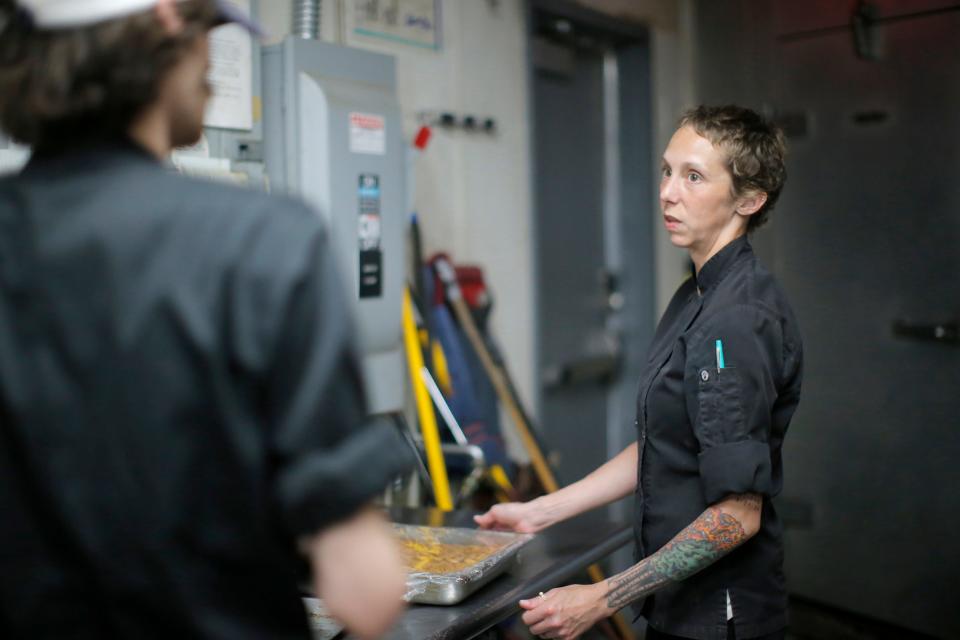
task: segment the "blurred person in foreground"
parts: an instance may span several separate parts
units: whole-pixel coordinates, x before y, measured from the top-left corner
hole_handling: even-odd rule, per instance
[[[660,185],[661,220],[674,246],[687,250],[696,274],[679,287],[658,325],[638,387],[636,423],[638,440],[584,479],[532,502],[500,504],[475,519],[481,526],[532,532],[634,493],[634,533],[637,565],[598,584],[562,587],[520,604],[532,632],[544,638],[573,638],[630,603],[648,620],[647,639],[784,639],[787,609],[781,526],[771,500],[782,488],[781,446],[799,400],[802,374],[802,342],[793,312],[776,279],[756,260],[747,235],[765,222],[785,182],[785,142],[779,129],[748,108],[700,107],[684,114],[663,155]]]
[[[402,608],[403,569],[386,525],[368,503],[405,464],[396,435],[387,426],[364,426],[365,405],[351,338],[348,308],[319,217],[301,202],[181,177],[161,165],[173,148],[198,141],[208,98],[208,32],[224,22],[238,22],[254,33],[257,25],[224,0],[0,0],[0,130],[33,149],[23,172],[0,179],[0,589],[0,636],[7,638],[310,638],[298,587],[309,579],[332,614],[363,638],[381,635]]]

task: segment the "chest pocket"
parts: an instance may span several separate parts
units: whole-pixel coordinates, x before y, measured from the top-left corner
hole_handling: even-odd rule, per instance
[[[741,390],[742,388],[740,370],[734,367],[719,369],[702,368],[698,373],[698,415],[695,427],[703,449],[714,445],[738,440],[746,436]]]

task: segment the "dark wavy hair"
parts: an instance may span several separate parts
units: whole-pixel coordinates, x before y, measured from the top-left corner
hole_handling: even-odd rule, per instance
[[[734,196],[738,197],[749,192],[763,192],[767,194],[767,199],[763,207],[748,219],[748,231],[752,231],[766,222],[779,197],[786,180],[786,144],[784,135],[779,127],[752,110],[734,105],[721,106],[702,106],[689,110],[681,118],[678,127],[690,126],[699,134],[725,153],[727,167],[732,176]]]
[[[36,30],[25,10],[18,9],[15,0],[0,0],[0,128],[16,141],[33,146],[44,146],[95,132],[103,135],[120,134],[127,129],[136,115],[157,97],[159,81],[196,39],[218,23],[218,14],[210,0],[190,0],[176,3],[185,27],[175,35],[167,34],[152,10],[86,27],[55,30]]]

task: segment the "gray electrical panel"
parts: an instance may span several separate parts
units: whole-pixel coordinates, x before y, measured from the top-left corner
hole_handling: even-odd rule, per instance
[[[264,161],[273,191],[300,195],[318,209],[325,220],[353,306],[370,409],[374,413],[402,410],[404,385],[400,314],[404,271],[404,147],[395,84],[395,65],[393,57],[289,36],[283,43],[263,49]]]

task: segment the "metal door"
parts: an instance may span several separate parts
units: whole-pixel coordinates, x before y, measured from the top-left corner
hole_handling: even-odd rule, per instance
[[[569,484],[594,469],[606,454],[606,376],[614,375],[620,352],[606,325],[608,310],[601,287],[605,270],[603,224],[604,154],[603,143],[604,124],[602,56],[596,51],[579,51],[540,41],[533,96],[535,107],[536,209],[539,329],[538,359],[542,386],[541,416],[561,484]],[[567,66],[544,66],[544,57],[552,55]],[[599,363],[589,371],[591,361]]]
[[[960,11],[876,24],[871,35],[877,60],[857,56],[854,30],[842,28],[801,37],[781,37],[777,45],[776,106],[790,114],[793,132],[787,189],[774,226],[776,268],[796,307],[807,350],[802,404],[785,445],[785,517],[794,524],[786,530],[787,581],[794,593],[942,637],[960,637],[956,582],[960,556],[955,534],[960,528],[960,472],[956,471],[960,448],[960,352],[955,329],[960,315],[960,191],[953,176],[960,161],[960,46]],[[846,22],[850,18],[831,1],[810,5],[778,4],[780,26],[803,24],[806,30]],[[935,3],[883,2],[877,15],[890,16]]]
[[[533,105],[538,334],[537,350],[540,379],[539,415],[557,467],[560,484],[568,484],[591,472],[634,439],[633,409],[637,369],[653,330],[652,240],[650,210],[653,176],[651,172],[648,63],[645,34],[612,34],[592,25],[556,22],[554,17],[540,17],[540,33],[534,38],[532,82]],[[629,514],[620,506],[612,515],[626,519]],[[544,36],[554,27],[554,38]]]

